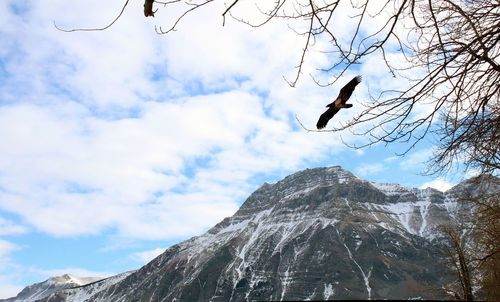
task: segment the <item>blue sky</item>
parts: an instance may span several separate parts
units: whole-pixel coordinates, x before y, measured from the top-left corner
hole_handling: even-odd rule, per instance
[[[343,146],[338,133],[305,133],[293,118],[298,115],[302,122],[312,128],[325,106],[346,82],[359,73],[364,79],[353,95],[354,108],[342,111],[331,123],[346,121],[362,109],[355,102],[368,99],[368,86],[372,92],[396,84],[378,57],[372,57],[331,87],[318,87],[308,75],[330,60],[324,53],[313,51],[308,53],[303,75],[296,88],[289,87],[282,77],[293,78],[304,40],[279,22],[255,29],[229,19],[222,28],[221,3],[208,6],[183,22],[177,31],[165,36],[156,35],[154,25],[168,26],[171,15],[161,9],[154,18],[144,18],[141,1],[132,1],[122,17],[113,27],[103,32],[66,33],[55,30],[53,21],[63,28],[104,26],[121,9],[122,1],[5,1],[0,2],[0,171],[0,298],[12,297],[26,285],[66,273],[82,276],[106,276],[138,268],[170,245],[203,232],[222,219],[233,214],[248,195],[264,182],[275,182],[289,174],[305,168],[338,165],[367,180],[378,182],[397,182],[406,186],[447,188],[463,179],[461,173],[437,177],[421,176],[425,161],[433,151],[429,140],[419,144],[404,157],[394,156],[409,146],[404,144],[380,145],[357,151]],[[341,138],[353,143],[361,139],[344,132]]]

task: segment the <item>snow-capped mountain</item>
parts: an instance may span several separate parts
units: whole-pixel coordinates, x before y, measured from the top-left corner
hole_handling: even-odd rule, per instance
[[[309,169],[295,173],[274,184],[265,183],[250,196],[233,216],[226,218],[204,234],[174,245],[145,266],[113,284],[102,284],[91,291],[86,286],[57,292],[40,301],[240,301],[275,300],[379,299],[441,298],[434,289],[439,288],[450,279],[445,273],[440,251],[441,237],[435,227],[454,219],[456,212],[461,210],[454,194],[467,186],[463,183],[444,193],[433,189],[409,189],[396,184],[376,184],[361,179],[337,166],[333,167]]]
[[[90,301],[89,298],[98,292],[122,280],[134,272],[135,271],[130,271],[107,278],[86,277],[82,278],[67,274],[57,277],[51,278],[43,282],[37,283],[27,287],[24,289],[15,297],[0,301],[5,302],[27,302],[48,300],[50,296],[50,301],[66,301],[70,302],[85,301]]]
[[[97,293],[121,281],[133,273],[135,271],[131,271],[123,273],[103,279],[77,287],[61,290],[48,296],[43,299],[37,301],[44,301],[48,300],[53,301],[65,301],[69,302],[90,301],[94,301],[90,298]]]
[[[65,274],[65,275],[54,277],[42,282],[33,284],[33,285],[25,287],[16,297],[11,298],[0,301],[11,302],[27,302],[36,301],[44,298],[54,293],[63,289],[76,287],[88,284],[94,282],[100,278],[86,277],[77,277],[69,274]]]

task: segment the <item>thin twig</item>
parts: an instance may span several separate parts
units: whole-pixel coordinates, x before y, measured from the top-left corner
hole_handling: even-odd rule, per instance
[[[223,22],[222,26],[226,25],[225,24],[225,16],[228,11],[240,0],[236,0],[223,12],[222,17],[223,15]]]
[[[312,129],[306,128],[300,120],[296,114],[295,117],[297,121],[303,129],[307,132],[334,132],[335,130],[324,129],[318,130],[320,129]]]
[[[123,13],[125,9],[128,4],[129,0],[127,0],[123,6],[118,16],[108,25],[102,28],[98,28],[80,29],[72,29],[68,30],[66,29],[62,29],[56,25],[55,21],[53,22],[56,29],[60,31],[67,32],[86,31],[100,31],[105,30],[110,27],[120,18]]]

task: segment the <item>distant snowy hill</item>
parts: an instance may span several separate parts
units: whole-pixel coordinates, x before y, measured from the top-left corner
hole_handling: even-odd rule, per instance
[[[89,277],[83,278],[74,276],[67,274],[62,276],[51,278],[43,282],[37,283],[27,287],[20,292],[16,297],[0,301],[5,302],[26,302],[43,301],[50,298],[51,301],[69,301],[73,302],[82,301],[93,301],[88,299],[98,292],[122,280],[134,272],[130,271],[107,278],[99,278]]]
[[[27,302],[36,301],[44,298],[60,290],[85,285],[95,281],[99,279],[90,277],[83,278],[74,276],[73,275],[65,274],[66,275],[51,278],[45,281],[38,283],[34,284],[23,289],[16,297],[3,300],[0,301],[11,302]]]
[[[459,207],[454,195],[461,190],[474,188],[470,183],[464,182],[445,192],[429,189],[409,189],[396,184],[377,184],[366,181],[339,167],[326,167],[300,171],[274,184],[265,183],[249,197],[234,215],[223,220],[204,234],[174,245],[141,269],[108,283],[96,283],[54,293],[39,301],[236,301],[279,300],[380,299],[441,299],[435,290],[448,282],[450,276],[445,275],[440,251],[441,237],[435,226],[454,220]]]

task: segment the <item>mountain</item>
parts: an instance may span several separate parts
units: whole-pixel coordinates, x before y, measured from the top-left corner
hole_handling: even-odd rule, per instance
[[[133,273],[135,271],[131,271],[123,273],[107,278],[103,279],[90,283],[81,286],[60,290],[37,301],[65,301],[69,302],[88,301],[94,301],[90,298],[97,293],[121,281]]]
[[[266,183],[249,196],[237,212],[231,217],[226,218],[205,233],[170,247],[162,254],[138,270],[111,284],[100,284],[89,291],[89,285],[54,293],[39,301],[231,301],[361,299],[443,299],[436,290],[449,282],[451,276],[446,275],[441,252],[442,237],[435,227],[455,219],[455,214],[462,210],[454,195],[473,186],[470,182],[464,182],[444,193],[433,189],[409,189],[396,184],[379,184],[366,181],[339,167],[332,167],[309,169],[295,173],[274,184]]]
[[[0,299],[0,301],[9,302],[16,302],[20,301],[27,302],[36,301],[40,299],[44,298],[63,289],[76,287],[88,284],[97,280],[97,278],[87,277],[83,278],[74,276],[73,275],[65,274],[66,275],[51,278],[45,281],[31,285],[26,287],[15,297],[7,299]]]
[[[135,271],[130,271],[107,278],[86,277],[82,278],[67,274],[58,277],[54,277],[42,282],[34,284],[25,288],[15,297],[4,300],[0,299],[1,302],[26,302],[43,301],[50,298],[50,301],[92,301],[87,299],[98,292],[122,280],[134,272]]]

